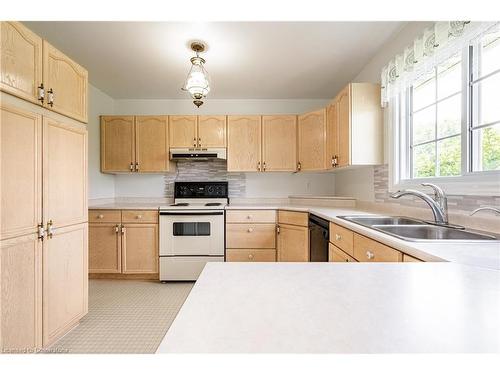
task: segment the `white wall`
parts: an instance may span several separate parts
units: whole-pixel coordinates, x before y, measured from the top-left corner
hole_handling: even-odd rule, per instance
[[[110,97],[92,85],[89,85],[89,89],[88,122],[87,126],[88,132],[88,168],[89,190],[89,199],[114,197],[115,191],[115,179],[113,175],[100,173],[100,123],[99,116],[103,114],[113,114],[114,108],[114,100]]]
[[[435,22],[408,22],[394,37],[386,43],[372,59],[358,74],[353,82],[367,82],[380,83],[380,74],[383,67],[397,54],[401,53],[405,47],[412,43],[415,37],[421,34],[425,28],[431,26]],[[346,171],[337,172],[335,178],[335,189],[336,195],[343,196],[343,195],[352,196],[358,199],[374,201],[373,167],[370,166]]]

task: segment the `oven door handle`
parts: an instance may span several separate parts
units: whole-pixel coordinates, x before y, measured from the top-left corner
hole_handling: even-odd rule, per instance
[[[159,213],[160,215],[177,216],[207,216],[222,215],[225,213],[221,211],[196,212],[182,212],[174,211],[176,212],[171,211],[167,212],[164,211]]]

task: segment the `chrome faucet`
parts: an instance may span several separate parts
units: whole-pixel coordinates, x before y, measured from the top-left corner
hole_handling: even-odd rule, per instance
[[[485,210],[492,211],[498,216],[500,215],[500,209],[495,207],[489,206],[485,206],[476,209],[471,212],[470,215],[471,216],[477,213],[477,212]]]
[[[432,188],[434,192],[434,198],[425,193],[415,190],[410,189],[398,191],[390,196],[393,198],[399,198],[406,195],[410,195],[415,196],[422,199],[428,204],[432,211],[434,216],[434,220],[436,224],[448,224],[448,215],[447,198],[443,190],[439,187],[433,184],[429,183],[422,183],[421,186],[427,186]]]

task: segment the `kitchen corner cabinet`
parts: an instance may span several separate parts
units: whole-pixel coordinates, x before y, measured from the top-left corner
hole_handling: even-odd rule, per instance
[[[278,262],[309,262],[309,239],[308,214],[303,212],[297,212],[278,210],[277,243],[277,258]]]
[[[330,117],[328,121],[328,156],[330,160],[329,167],[343,167],[361,165],[374,165],[383,163],[383,127],[382,110],[380,104],[380,85],[369,83],[351,83],[342,90],[329,105],[327,110]]]
[[[125,173],[129,172],[150,173],[161,173],[170,171],[174,169],[174,165],[169,159],[169,147],[168,116],[101,116],[101,172],[106,173]]]
[[[298,116],[298,158],[297,169],[300,171],[309,171],[324,170],[326,167],[326,109],[322,109]]]
[[[150,210],[89,210],[89,272],[93,278],[100,274],[105,277],[109,277],[113,274],[122,274],[122,278],[127,278],[127,274],[143,275],[147,278],[156,277],[158,272],[158,212]]]
[[[262,169],[261,160],[261,146],[262,142],[261,137],[262,132],[261,121],[261,116],[227,116],[227,170],[231,172],[246,172],[259,171]]]
[[[20,98],[37,104],[51,110],[85,123],[87,122],[88,73],[85,69],[20,23],[4,21],[0,23],[1,33],[0,53],[1,57],[0,72],[1,72],[0,89]]]

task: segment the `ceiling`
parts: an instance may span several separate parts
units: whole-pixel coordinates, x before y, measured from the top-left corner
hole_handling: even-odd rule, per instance
[[[320,99],[332,97],[366,65],[382,45],[386,42],[403,26],[403,22],[217,22],[209,23],[153,22],[24,22],[28,27],[88,69],[90,83],[116,99],[186,99],[188,95],[180,90],[190,66],[189,58],[193,55],[188,46],[190,40],[204,40],[208,45],[208,51],[202,55],[206,60],[206,68],[210,75],[212,83],[210,98],[225,99]]]

